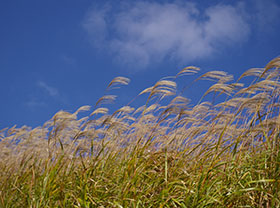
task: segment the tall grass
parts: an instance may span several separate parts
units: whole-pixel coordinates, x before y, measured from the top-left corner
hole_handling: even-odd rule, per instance
[[[253,68],[243,73],[235,82],[232,76],[222,71],[212,71],[199,76],[197,67],[186,67],[173,77],[162,79],[153,86],[142,91],[139,95],[147,94],[148,98],[142,107],[135,109],[130,106],[125,106],[110,114],[104,103],[113,102],[115,95],[106,95],[98,100],[92,112],[82,119],[78,114],[82,111],[90,111],[90,106],[83,106],[73,113],[60,111],[42,126],[34,129],[27,127],[3,129],[0,133],[0,207],[280,207],[280,168],[279,135],[280,131],[279,98],[280,87],[279,78],[280,58],[276,58],[267,64],[266,68]],[[187,75],[195,75],[194,83],[205,79],[213,81],[213,85],[207,89],[198,104],[192,106],[187,98],[183,97],[183,93],[177,92],[176,80]],[[123,77],[117,77],[108,85],[108,91],[113,88],[128,84],[129,80]],[[248,76],[252,77],[252,84],[244,85],[241,80]]]

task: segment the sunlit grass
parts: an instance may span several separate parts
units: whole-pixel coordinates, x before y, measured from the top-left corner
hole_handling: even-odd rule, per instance
[[[60,111],[42,126],[34,129],[27,127],[3,129],[0,134],[0,157],[0,207],[280,207],[280,170],[279,135],[280,131],[279,100],[280,85],[279,80],[280,58],[275,58],[264,68],[249,69],[235,82],[232,76],[222,71],[213,71],[199,76],[199,67],[188,67],[182,70],[175,76],[160,80],[153,86],[142,91],[139,95],[148,94],[147,102],[141,107],[135,109],[130,106],[124,106],[111,114],[103,105],[114,101],[116,96],[108,94],[99,99],[88,117],[79,118],[80,111],[90,111],[90,106],[84,106],[73,113]],[[205,93],[197,105],[192,106],[189,100],[177,91],[177,78],[188,75],[198,75],[193,82],[200,82],[204,79],[211,80],[215,83]],[[116,77],[108,86],[107,90],[129,84],[129,79],[122,77]],[[253,82],[249,85],[242,84],[242,80],[248,76],[253,77]]]

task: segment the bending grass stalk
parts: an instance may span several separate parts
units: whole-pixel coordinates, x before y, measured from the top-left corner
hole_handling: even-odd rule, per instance
[[[96,106],[102,105],[93,111],[88,117],[77,119],[79,112],[89,110],[90,106],[83,106],[73,113],[61,111],[56,114],[41,127],[33,129],[25,127],[0,130],[0,207],[243,207],[280,207],[280,162],[279,139],[280,98],[279,69],[280,63],[278,58],[269,63],[264,70],[255,69],[246,71],[238,81],[245,76],[258,76],[250,85],[232,82],[232,76],[224,72],[214,71],[206,73],[194,81],[196,82],[205,78],[218,81],[206,91],[207,96],[224,93],[226,97],[223,103],[215,103],[203,96],[198,105],[191,106],[187,98],[176,95],[177,83],[163,78],[153,86],[138,94],[149,93],[148,99],[142,108],[135,109],[129,106],[125,106],[117,110],[110,116],[109,110],[101,106],[116,99],[115,95],[105,95],[97,101]],[[109,84],[107,90],[123,85],[128,85],[128,78],[118,77]],[[190,67],[178,73],[174,80],[181,75],[198,73],[198,68]]]

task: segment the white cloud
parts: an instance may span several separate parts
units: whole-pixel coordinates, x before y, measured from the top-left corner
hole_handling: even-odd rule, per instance
[[[198,59],[203,59],[217,54],[220,49],[226,47],[233,47],[237,44],[240,44],[247,40],[251,31],[244,4],[239,2],[235,5],[225,5],[221,4],[212,6],[201,11],[197,7],[194,3],[168,3],[134,2],[116,9],[107,5],[101,8],[94,8],[89,12],[83,25],[89,35],[94,46],[110,53],[119,64],[129,68],[140,69],[148,67],[152,64],[161,62],[166,59],[171,59],[182,63],[186,63]]]
[[[217,5],[219,6],[212,7],[206,10],[206,15],[210,18],[205,24],[205,32],[206,38],[209,43],[217,41],[229,43],[233,43],[242,41],[248,36],[249,32],[249,25],[245,21],[244,16],[240,15],[240,11],[236,8],[231,6],[225,6]]]
[[[41,88],[45,90],[50,96],[54,97],[59,95],[59,93],[57,89],[53,87],[49,86],[49,85],[42,81],[38,81],[40,82],[37,82],[37,85]]]
[[[108,22],[105,19],[106,17],[109,13],[110,7],[107,5],[105,5],[101,8],[96,8],[94,9],[87,15],[86,20],[83,25],[88,31],[89,33],[92,37],[91,41],[96,45],[94,46],[98,46],[98,43],[103,42],[105,37],[107,34],[107,30],[108,30],[107,26]]]

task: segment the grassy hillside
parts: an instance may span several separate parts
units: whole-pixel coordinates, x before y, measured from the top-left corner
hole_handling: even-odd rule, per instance
[[[175,76],[160,80],[153,86],[142,91],[140,95],[147,94],[148,98],[142,107],[135,109],[129,106],[125,106],[110,114],[103,104],[114,100],[116,96],[106,95],[99,99],[92,112],[89,106],[83,106],[74,113],[60,111],[42,126],[34,129],[27,127],[3,129],[0,133],[0,207],[280,207],[280,135],[279,95],[280,91],[279,74],[280,58],[275,58],[264,68],[248,69],[238,80],[233,80],[232,76],[222,71],[213,71],[200,75],[198,67],[186,67]],[[211,80],[213,84],[205,93],[197,105],[191,105],[188,99],[182,96],[184,93],[177,92],[176,80],[182,76],[191,76],[195,74],[197,78],[193,82],[203,82],[204,79]],[[123,77],[117,77],[109,84],[108,89],[128,84],[129,80]],[[89,111],[88,116],[84,117],[79,116],[80,111]],[[248,77],[252,81],[249,85],[241,83]]]

